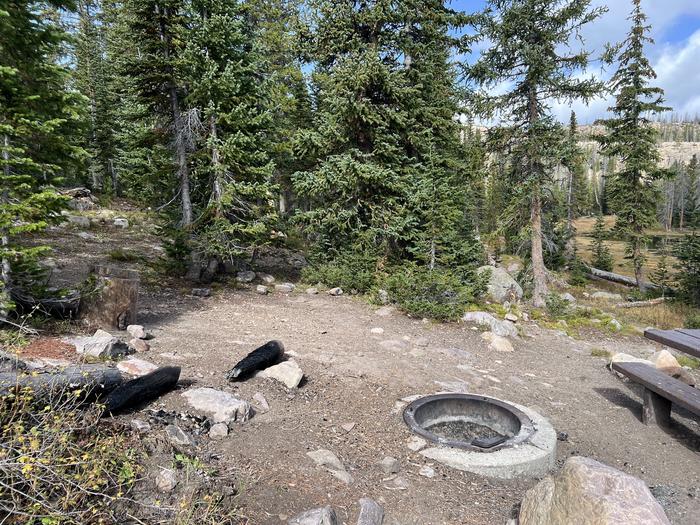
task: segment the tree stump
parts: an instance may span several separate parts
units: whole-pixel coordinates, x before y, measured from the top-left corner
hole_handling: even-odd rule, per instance
[[[83,297],[81,304],[81,312],[89,325],[107,330],[115,328],[125,330],[128,325],[136,324],[138,295],[140,280],[138,272],[106,266],[96,266],[92,272],[90,289]]]

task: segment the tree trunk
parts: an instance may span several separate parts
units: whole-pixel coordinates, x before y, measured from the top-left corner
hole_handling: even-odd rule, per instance
[[[67,367],[63,370],[57,370],[49,372],[35,372],[28,374],[21,372],[12,372],[0,373],[0,395],[4,396],[19,389],[30,388],[36,397],[43,398],[47,396],[60,396],[79,389],[85,392],[84,397],[110,392],[123,383],[123,378],[118,369],[106,367],[105,365],[83,365]]]
[[[574,235],[573,218],[574,213],[573,208],[573,171],[569,169],[567,196],[567,233],[566,254],[568,261],[573,261],[575,257],[576,240]]]
[[[0,276],[6,290],[11,285],[11,268],[9,258],[4,254],[1,261]],[[5,177],[10,177],[10,164],[9,166],[10,157],[9,153],[10,141],[8,135],[3,135],[3,142],[2,156],[4,161],[3,172]],[[10,241],[9,238],[9,231],[5,228],[0,228],[0,248],[3,252],[9,248]],[[0,196],[0,205],[6,205],[9,201],[9,191],[4,184]]]
[[[94,277],[96,282],[94,290],[86,294],[81,304],[81,310],[90,325],[109,330],[114,328],[125,330],[128,325],[136,323],[139,286],[139,277],[138,272],[102,266],[97,266],[94,270]]]
[[[213,113],[209,118],[210,124],[211,158],[212,169],[214,173],[214,178],[212,192],[211,203],[215,205],[217,214],[221,214],[221,205],[223,193],[221,176],[222,174],[222,169],[218,144],[218,138],[216,117]]]
[[[120,197],[121,195],[121,190],[119,186],[117,173],[114,167],[113,159],[109,157],[108,161],[108,169],[110,173],[112,184],[113,191],[115,196]]]
[[[643,278],[642,256],[641,245],[640,239],[636,238],[633,241],[632,259],[634,268],[635,278],[638,288],[640,292],[644,292],[646,287]]]
[[[531,207],[531,226],[532,230],[531,249],[531,258],[533,273],[534,288],[533,293],[533,306],[540,308],[545,306],[545,298],[548,293],[546,269],[543,256],[542,234],[541,199],[539,185],[533,193]]]

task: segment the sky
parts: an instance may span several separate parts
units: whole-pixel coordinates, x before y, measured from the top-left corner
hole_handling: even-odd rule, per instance
[[[649,23],[652,27],[651,35],[655,42],[646,49],[658,76],[655,84],[665,90],[667,103],[678,114],[693,117],[700,114],[700,0],[642,0],[642,6],[649,18]],[[587,48],[598,55],[607,41],[613,43],[623,40],[629,29],[628,15],[631,10],[631,0],[592,0],[592,6],[607,6],[609,11],[586,28],[583,33]],[[612,104],[610,100],[598,99],[587,105],[578,103],[573,106],[553,102],[553,111],[562,122],[568,120],[571,109],[575,109],[580,123],[588,123],[605,116],[607,107]],[[476,11],[484,7],[486,0],[453,0],[451,4],[453,8],[465,11]],[[605,78],[609,78],[610,72],[601,72],[599,64],[589,68],[589,74]]]

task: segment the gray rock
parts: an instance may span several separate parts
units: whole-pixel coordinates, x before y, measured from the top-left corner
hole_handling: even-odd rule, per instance
[[[212,425],[209,431],[209,437],[213,439],[222,439],[228,436],[229,431],[228,426],[224,423],[217,423]]]
[[[263,412],[266,412],[270,410],[270,407],[268,402],[263,394],[258,392],[253,395],[252,399],[256,404],[256,408]]]
[[[490,270],[490,275],[487,287],[487,293],[494,302],[502,303],[506,301],[515,302],[519,301],[523,296],[523,292],[522,288],[508,272],[501,268],[489,266],[483,266],[477,269],[477,273],[481,274]]]
[[[276,278],[269,274],[265,273],[257,273],[257,277],[264,283],[269,285],[274,283]]]
[[[415,452],[419,451],[427,446],[427,442],[423,439],[417,436],[412,436],[407,443],[407,447],[411,450]]]
[[[313,509],[302,513],[294,517],[287,521],[287,525],[337,525],[337,519],[335,511],[329,506]]]
[[[195,443],[191,436],[180,428],[178,425],[170,425],[166,426],[165,431],[166,436],[169,441],[174,445],[183,446],[193,446]]]
[[[352,483],[353,479],[351,475],[347,471],[338,457],[332,452],[326,449],[319,449],[319,450],[308,452],[307,456],[311,458],[317,465],[322,467],[329,471],[333,476],[345,483],[348,484]]]
[[[362,498],[359,500],[360,510],[357,525],[382,525],[384,518],[384,512],[382,507],[378,503],[371,499],[367,498]]]
[[[499,352],[513,352],[514,350],[513,346],[507,338],[497,335],[491,332],[484,332],[481,337],[489,343],[489,349]]]
[[[129,221],[125,218],[115,218],[112,224],[116,227],[125,229],[129,228]]]
[[[390,479],[385,482],[384,487],[389,490],[407,490],[410,488],[410,484],[408,480],[402,476],[396,475]]]
[[[236,276],[236,280],[241,283],[250,283],[254,281],[256,277],[256,273],[252,271],[240,271],[242,272],[238,272]]]
[[[612,327],[615,331],[621,331],[622,329],[622,324],[618,321],[615,319],[611,319],[613,320],[609,321],[608,326]]]
[[[187,390],[182,395],[191,407],[206,414],[216,423],[244,422],[250,418],[250,405],[247,401],[240,399],[229,393],[211,388],[204,387]]]
[[[390,300],[390,297],[387,291],[383,289],[381,289],[377,291],[377,299],[380,304],[385,305],[389,304]]]
[[[591,297],[592,299],[610,301],[623,301],[623,296],[617,293],[612,293],[601,291],[599,291],[592,294]]]
[[[88,217],[72,215],[67,215],[67,221],[71,224],[73,224],[81,228],[90,228],[91,224]]]
[[[319,293],[318,289],[314,287],[311,287],[306,289],[306,293],[310,295],[315,295]]]
[[[127,333],[133,338],[140,339],[149,339],[150,335],[146,331],[142,325],[128,325],[126,329]]]
[[[275,289],[277,292],[284,293],[290,293],[294,291],[295,287],[295,285],[291,283],[282,283],[284,284],[279,284],[275,285]]]
[[[259,377],[269,378],[274,379],[284,384],[287,388],[292,389],[298,387],[304,375],[301,368],[293,358],[278,364],[261,371],[256,374]]]
[[[328,294],[332,296],[339,296],[343,295],[343,291],[342,288],[338,287],[336,287],[329,290],[328,289]]]
[[[133,419],[130,423],[131,428],[140,434],[149,432],[151,429],[151,425],[147,422],[140,419]]]
[[[576,304],[577,300],[576,299],[572,294],[568,293],[562,293],[561,295],[560,293],[560,298],[567,302],[571,304]]]
[[[419,471],[419,475],[420,475],[427,478],[431,478],[435,477],[435,470],[431,467],[426,465],[426,466],[421,467]]]
[[[155,482],[157,489],[161,492],[168,493],[174,490],[178,483],[175,471],[171,469],[162,468],[158,475],[156,477]]]
[[[80,231],[82,232],[77,233],[77,236],[82,239],[88,241],[97,241],[100,239],[95,235],[84,231]]]
[[[462,321],[467,322],[472,322],[480,325],[489,327],[492,332],[496,335],[504,337],[516,337],[518,333],[517,329],[513,323],[506,321],[501,321],[497,319],[489,313],[485,312],[467,312],[462,316]]]
[[[372,329],[371,327],[370,333],[376,335],[380,335],[384,333],[384,329],[380,327],[373,327]]]
[[[378,464],[384,473],[389,474],[395,474],[401,471],[401,467],[399,462],[395,457],[385,456]]]
[[[130,357],[117,363],[117,368],[121,371],[129,375],[139,377],[155,371],[159,366],[144,360],[132,357]]]
[[[260,294],[261,295],[266,295],[269,293],[269,289],[267,286],[263,285],[257,285],[256,288],[256,293]]]
[[[96,331],[94,335],[90,337],[79,337],[72,340],[78,354],[84,355],[96,358],[109,359],[132,353],[132,350],[123,342],[116,337],[101,329]]]
[[[130,340],[128,344],[129,348],[138,353],[148,352],[150,349],[150,344],[146,341],[142,339],[135,338]]]
[[[518,317],[516,314],[508,312],[505,316],[505,320],[515,323],[518,321]]]
[[[209,288],[193,288],[191,292],[193,296],[200,297],[210,297],[211,295],[211,289]]]

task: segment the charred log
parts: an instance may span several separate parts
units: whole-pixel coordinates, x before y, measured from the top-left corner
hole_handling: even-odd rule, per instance
[[[277,363],[282,356],[284,351],[284,345],[279,341],[273,340],[258,348],[249,354],[235,365],[227,374],[227,380],[232,381],[242,380],[255,372],[269,367]]]
[[[105,399],[105,415],[114,414],[143,402],[159,397],[173,389],[177,384],[181,371],[180,367],[176,367],[167,366],[158,369],[150,373],[127,382],[112,391]]]
[[[0,395],[7,395],[27,388],[31,390],[34,396],[42,398],[48,396],[62,395],[69,392],[80,390],[84,391],[84,396],[88,397],[103,395],[112,391],[122,384],[124,380],[119,370],[101,365],[84,365],[69,367],[61,370],[41,371],[35,371],[31,373],[13,372],[0,373]]]
[[[61,297],[36,297],[29,293],[16,287],[9,288],[9,296],[15,304],[18,314],[30,314],[37,311],[51,317],[61,319],[73,319],[77,318],[81,299],[81,294],[77,291],[71,291]]]

